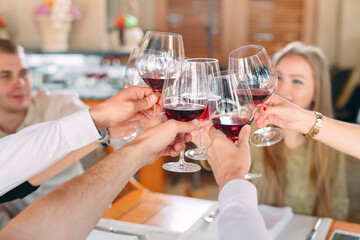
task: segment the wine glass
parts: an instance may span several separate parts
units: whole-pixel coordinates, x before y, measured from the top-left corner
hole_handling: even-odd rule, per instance
[[[133,48],[129,56],[123,80],[123,87],[126,88],[131,85],[142,86],[147,86],[147,84],[143,81],[138,72],[135,65],[138,54],[140,49],[138,48]],[[133,140],[138,134],[142,129],[142,127],[138,126],[139,127],[135,127],[135,132],[127,136],[122,138],[123,141],[127,143]],[[151,118],[148,116],[147,116],[147,117]]]
[[[189,58],[184,61],[190,62],[194,62],[203,63],[204,67],[206,68],[207,74],[207,79],[208,83],[212,79],[215,72],[219,72],[220,70],[219,63],[217,59],[211,58]],[[200,142],[198,147],[193,149],[191,149],[185,152],[185,156],[191,159],[196,160],[207,160],[207,146],[204,145],[204,136],[203,131],[201,131],[200,136]],[[209,119],[209,112],[207,107],[203,115],[198,119],[203,120]]]
[[[163,109],[168,118],[180,121],[190,121],[199,117],[204,113],[207,106],[207,98],[208,90],[207,81],[208,73],[203,63],[185,61],[183,64],[183,71],[180,77],[176,79],[173,83],[166,81],[162,95],[162,99]],[[201,169],[200,165],[185,162],[184,157],[184,149],[180,154],[179,162],[171,162],[163,164],[163,168],[169,171],[176,172],[195,172]]]
[[[228,138],[234,142],[238,140],[239,133],[243,126],[247,124],[251,124],[253,118],[252,113],[255,107],[253,101],[251,91],[247,82],[239,79],[239,75],[228,71],[222,71],[215,74],[211,91],[216,96],[218,96],[218,100],[211,103],[208,101],[209,114],[215,128],[223,132]],[[251,179],[261,177],[263,174],[257,174],[247,173],[244,179]]]
[[[263,103],[274,91],[277,85],[278,80],[275,68],[272,63],[264,47],[257,45],[246,45],[248,46],[241,47],[231,52],[229,58],[229,70],[232,71],[238,72],[243,79],[247,81],[251,90],[254,103],[259,111]],[[270,146],[280,141],[284,137],[284,133],[282,129],[268,126],[257,130],[250,136],[250,142],[254,145],[259,147]]]
[[[155,93],[162,93],[164,82],[165,80],[173,82],[181,73],[181,67],[185,57],[183,42],[182,36],[180,34],[160,32],[148,31],[145,36],[142,42],[136,63],[137,69],[141,77],[147,85],[151,87]],[[156,111],[156,104],[154,107],[154,116]]]
[[[139,74],[138,72],[135,64],[139,53],[140,48],[133,48],[129,56],[123,80],[123,87],[126,88],[131,85],[140,86],[147,86],[147,85],[143,80]]]

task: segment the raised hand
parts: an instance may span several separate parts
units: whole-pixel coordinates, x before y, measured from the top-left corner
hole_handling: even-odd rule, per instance
[[[249,125],[245,125],[241,130],[239,134],[239,139],[234,143],[230,140],[222,133],[213,127],[211,127],[209,132],[209,136],[212,142],[208,149],[208,161],[211,166],[213,172],[220,191],[224,185],[231,180],[236,179],[245,179],[245,174],[249,171],[251,163],[250,149],[248,141],[251,129]]]

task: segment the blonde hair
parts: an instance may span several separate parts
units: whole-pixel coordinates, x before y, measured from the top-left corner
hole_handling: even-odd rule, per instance
[[[307,159],[310,182],[315,190],[316,196],[315,208],[313,214],[319,216],[331,216],[331,207],[332,187],[336,177],[339,160],[339,153],[329,147],[314,140],[308,140],[307,145]],[[333,116],[331,99],[330,76],[326,56],[320,48],[313,46],[307,46],[299,42],[292,42],[274,55],[273,61],[275,66],[285,57],[291,55],[296,55],[302,57],[311,65],[315,84],[314,91],[314,99],[311,106],[311,110],[317,111],[329,117]],[[270,147],[264,148],[265,179],[266,178],[262,199],[264,203],[279,206],[283,206],[286,186],[286,161],[287,149],[283,140],[281,142]]]

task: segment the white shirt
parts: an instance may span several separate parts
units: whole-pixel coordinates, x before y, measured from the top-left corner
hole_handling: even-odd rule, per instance
[[[72,151],[76,150],[89,144],[100,138],[100,136],[92,120],[89,110],[84,110],[60,119],[56,121],[52,121],[38,124],[28,127],[15,134],[9,135],[0,140],[0,196],[32,177],[41,172],[59,160]]]
[[[219,204],[220,208],[219,223],[219,230],[220,240],[229,240],[250,239],[255,240],[259,239],[263,240],[270,239],[263,219],[258,209],[257,191],[254,185],[246,180],[236,179],[229,182],[223,187],[219,195]]]

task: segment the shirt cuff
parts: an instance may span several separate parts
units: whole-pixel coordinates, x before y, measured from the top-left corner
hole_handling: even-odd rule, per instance
[[[219,205],[221,206],[225,206],[229,203],[236,201],[241,200],[245,202],[251,206],[257,208],[258,204],[257,195],[257,190],[255,186],[251,183],[248,181],[240,179],[234,179],[225,184],[225,185],[220,192],[219,197]]]
[[[61,129],[66,140],[73,151],[83,147],[95,141],[101,137],[97,130],[93,121],[90,114],[89,109],[83,110],[65,117],[60,119],[60,123]]]

